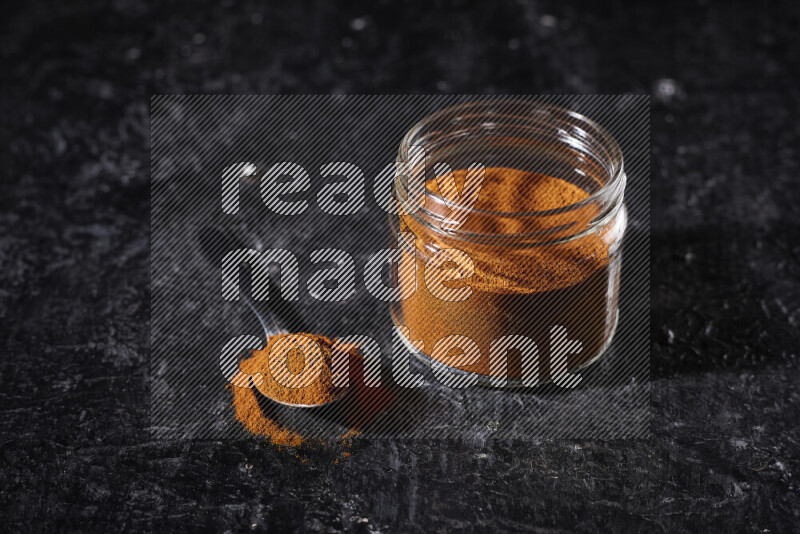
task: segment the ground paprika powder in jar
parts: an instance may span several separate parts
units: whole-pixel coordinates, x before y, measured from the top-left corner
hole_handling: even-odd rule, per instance
[[[470,103],[446,109],[423,119],[408,132],[401,143],[394,191],[398,215],[390,220],[403,258],[393,277],[397,285],[413,283],[413,292],[404,290],[402,299],[392,303],[392,316],[416,353],[428,361],[491,380],[502,375],[511,385],[546,381],[554,375],[552,347],[570,347],[559,354],[560,370],[575,370],[599,358],[609,346],[617,326],[622,241],[628,219],[624,203],[625,176],[621,149],[609,133],[587,117],[560,107],[527,100],[499,99]]]

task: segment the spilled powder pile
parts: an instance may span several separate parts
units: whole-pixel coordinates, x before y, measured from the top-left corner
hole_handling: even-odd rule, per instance
[[[246,387],[251,379],[260,392],[269,397],[285,404],[312,405],[328,402],[337,399],[347,391],[347,387],[337,387],[333,385],[333,341],[326,337],[310,334],[301,334],[316,342],[322,353],[322,363],[319,376],[313,383],[301,388],[293,388],[285,386],[276,380],[270,370],[270,352],[277,343],[289,335],[270,336],[266,347],[240,363],[240,369],[227,386],[232,395],[232,403],[236,418],[248,432],[256,436],[267,438],[272,444],[283,447],[299,447],[303,445],[322,445],[321,440],[312,440],[295,431],[284,426],[267,414],[259,403],[258,393],[251,387]],[[289,350],[286,355],[286,363],[280,363],[292,373],[301,373],[306,363],[302,350]],[[358,429],[352,428],[337,439],[339,443],[349,443],[350,438],[358,434]],[[355,345],[342,346],[349,356],[357,355]]]
[[[233,406],[235,410],[235,417],[249,433],[267,438],[274,444],[279,446],[298,447],[305,442],[305,438],[301,435],[286,428],[266,416],[258,402],[257,393],[251,388],[238,387],[228,383],[227,387],[233,395]],[[248,376],[240,372],[236,375],[235,380],[249,380]]]

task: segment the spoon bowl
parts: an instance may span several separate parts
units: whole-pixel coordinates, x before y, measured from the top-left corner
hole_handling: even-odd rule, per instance
[[[310,331],[304,324],[300,315],[289,302],[279,300],[260,302],[254,302],[244,294],[239,294],[239,301],[244,303],[249,312],[255,317],[261,326],[267,341],[272,337],[293,332],[305,332]],[[207,262],[215,268],[219,268],[226,253],[232,250],[247,248],[254,248],[248,246],[245,239],[232,230],[218,227],[207,226],[198,231],[198,238],[202,252]],[[337,403],[348,395],[350,388],[330,400],[315,404],[294,404],[276,399],[266,394],[251,380],[251,387],[255,388],[264,398],[285,409],[318,409]],[[270,295],[279,295],[279,289],[272,276],[267,279]]]

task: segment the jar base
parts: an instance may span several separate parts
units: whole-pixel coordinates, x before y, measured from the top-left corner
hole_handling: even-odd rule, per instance
[[[463,370],[446,364],[432,357],[417,349],[406,336],[401,335],[401,340],[404,346],[420,361],[435,371],[445,371],[451,374],[456,379],[469,377],[475,381],[475,385],[485,387],[508,389],[529,389],[554,383],[551,376],[540,377],[535,385],[525,385],[522,380],[507,379],[506,384],[502,386],[492,385],[492,376]],[[567,371],[571,373],[579,372],[591,366],[597,362],[605,355],[612,343],[619,323],[619,311],[617,310],[615,315],[614,324],[607,339],[601,348],[591,357],[577,366]],[[399,328],[403,327],[398,317],[399,306],[393,305],[390,308],[390,314],[394,326]]]

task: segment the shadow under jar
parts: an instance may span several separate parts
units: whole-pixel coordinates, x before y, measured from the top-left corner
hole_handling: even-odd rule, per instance
[[[391,226],[403,258],[393,275],[396,286],[414,289],[392,303],[392,316],[410,348],[423,359],[462,374],[496,384],[507,377],[509,385],[528,385],[544,382],[565,371],[574,371],[600,358],[611,342],[617,325],[622,241],[628,219],[624,201],[625,176],[621,151],[616,141],[599,125],[581,114],[543,103],[509,99],[474,102],[445,109],[422,120],[409,131],[401,142],[394,194],[399,215],[391,218]]]

